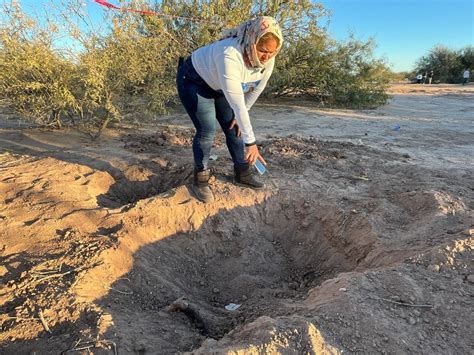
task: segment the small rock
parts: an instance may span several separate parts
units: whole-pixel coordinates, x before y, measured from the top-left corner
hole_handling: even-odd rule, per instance
[[[247,300],[247,296],[245,295],[244,295],[240,298],[244,301]]]
[[[417,310],[415,310],[413,311],[414,315],[419,317],[421,314],[421,312]]]
[[[416,300],[417,299],[413,296],[409,296],[409,298],[410,302],[414,303]]]
[[[220,292],[220,290],[216,287],[214,287],[212,291],[212,292],[216,294]]]
[[[416,323],[416,322],[415,318],[411,317],[408,318],[408,323],[411,325],[415,325]]]
[[[438,273],[440,270],[440,266],[435,264],[432,264],[428,266],[428,270],[434,272]]]
[[[203,286],[205,285],[205,282],[204,281],[200,281],[200,285]]]
[[[339,291],[344,292],[348,291],[347,290],[347,288],[340,288]]]

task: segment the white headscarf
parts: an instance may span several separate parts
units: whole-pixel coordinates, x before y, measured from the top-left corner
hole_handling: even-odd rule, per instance
[[[261,16],[243,23],[238,27],[223,31],[221,39],[233,37],[237,37],[240,44],[246,65],[252,68],[263,68],[264,66],[260,61],[257,54],[256,46],[260,38],[267,33],[272,33],[279,39],[277,48],[275,52],[272,56],[273,57],[278,53],[282,46],[283,40],[282,34],[278,24],[274,18],[267,16]]]

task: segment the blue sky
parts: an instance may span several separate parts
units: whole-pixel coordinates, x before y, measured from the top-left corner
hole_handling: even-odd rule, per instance
[[[455,50],[469,45],[474,45],[474,0],[321,0],[326,9],[332,10],[332,19],[329,26],[329,32],[337,39],[346,39],[350,30],[360,39],[374,38],[377,44],[376,56],[386,58],[393,70],[400,71],[411,70],[418,58],[427,54],[430,49],[439,43]]]
[[[326,8],[332,11],[332,17],[328,29],[332,36],[340,40],[347,38],[350,31],[359,39],[366,40],[370,37],[374,38],[377,44],[377,48],[375,53],[377,57],[384,57],[394,71],[406,71],[412,69],[417,59],[426,54],[434,46],[438,44],[444,45],[457,50],[468,45],[474,45],[474,0],[319,0]],[[87,4],[87,8],[93,18],[100,18],[103,9],[91,0],[82,0]],[[35,8],[39,9],[41,4],[47,0],[17,0],[27,11]],[[119,0],[107,0],[115,5],[119,4]],[[1,3],[10,3],[11,0],[0,0]],[[61,1],[52,1],[58,3]]]

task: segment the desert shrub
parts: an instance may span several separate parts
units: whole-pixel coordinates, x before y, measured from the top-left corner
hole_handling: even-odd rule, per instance
[[[433,69],[434,75],[433,80],[445,83],[458,83],[462,81],[462,73],[465,68],[472,68],[474,61],[474,50],[472,46],[468,46],[463,49],[453,49],[443,46],[435,46],[430,50],[428,54],[419,58],[416,64],[416,72],[419,73],[428,72]]]
[[[45,124],[54,123],[59,126],[66,116],[98,133],[109,124],[130,118],[137,120],[164,113],[171,104],[176,103],[175,75],[178,57],[188,55],[195,49],[219,38],[222,29],[235,26],[256,15],[273,15],[281,24],[285,39],[284,47],[277,61],[277,66],[266,95],[307,95],[324,104],[363,107],[379,105],[385,102],[384,85],[387,73],[383,62],[373,59],[372,54],[373,43],[357,41],[353,38],[342,44],[331,40],[318,21],[328,15],[322,5],[308,0],[293,0],[282,2],[245,0],[238,2],[227,0],[170,0],[158,2],[152,8],[162,16],[155,16],[109,11],[103,21],[101,30],[97,30],[84,13],[83,3],[78,0],[61,0],[53,15],[50,8],[44,11],[50,14],[47,21],[35,21],[24,14],[18,5],[11,5],[3,18],[1,34],[0,74],[1,100],[25,115]],[[146,9],[141,1],[131,1],[130,7]],[[57,42],[54,37],[55,33],[67,38]]]
[[[167,103],[175,100],[175,91],[173,86],[175,66],[173,52],[169,50],[171,38],[164,36],[143,36],[139,30],[139,24],[133,16],[126,15],[114,18],[112,31],[109,35],[90,44],[86,44],[78,59],[77,69],[80,74],[76,93],[83,109],[83,119],[88,123],[102,128],[131,114],[135,117],[142,117],[165,112]]]
[[[416,73],[414,76],[414,73],[410,71],[403,71],[401,72],[391,72],[390,76],[389,74],[390,80],[392,82],[409,82],[414,78],[416,77]]]
[[[286,48],[277,62],[277,69],[270,83],[271,92],[278,96],[304,96],[311,97],[325,105],[351,107],[374,107],[385,103],[388,98],[385,91],[390,72],[382,61],[373,59],[372,55],[373,47],[373,41],[361,42],[352,37],[347,42],[339,43],[331,39],[325,34],[316,29],[305,38],[297,41]]]
[[[12,22],[9,28],[2,27],[0,34],[0,102],[13,108],[22,115],[42,124],[49,125],[61,126],[61,119],[64,114],[78,111],[78,104],[72,92],[74,73],[75,67],[66,57],[53,50],[50,36],[51,32],[37,31],[35,22],[20,11],[19,7],[16,5],[11,8]]]
[[[464,68],[474,68],[474,46],[466,46],[460,50],[458,59]]]

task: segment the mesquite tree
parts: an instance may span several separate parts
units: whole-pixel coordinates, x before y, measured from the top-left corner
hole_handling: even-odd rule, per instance
[[[188,0],[141,1],[117,2],[128,9],[154,11],[156,15],[125,11],[105,10],[103,19],[93,20],[86,10],[85,3],[79,0],[51,1],[39,19],[26,16],[19,5],[4,5],[0,38],[0,99],[2,103],[41,123],[59,126],[64,122],[74,122],[92,128],[98,133],[109,124],[130,118],[137,121],[163,113],[177,101],[175,82],[176,65],[180,56],[186,56],[199,47],[218,39],[222,30],[232,27],[258,15],[269,15],[275,17],[281,25],[285,40],[283,48],[277,59],[275,71],[265,93],[269,96],[286,96],[304,95],[324,104],[363,107],[371,107],[384,103],[387,97],[384,92],[387,70],[383,62],[373,58],[373,42],[360,42],[352,37],[343,43],[330,38],[321,23],[330,16],[321,4],[306,0],[271,1]]]

